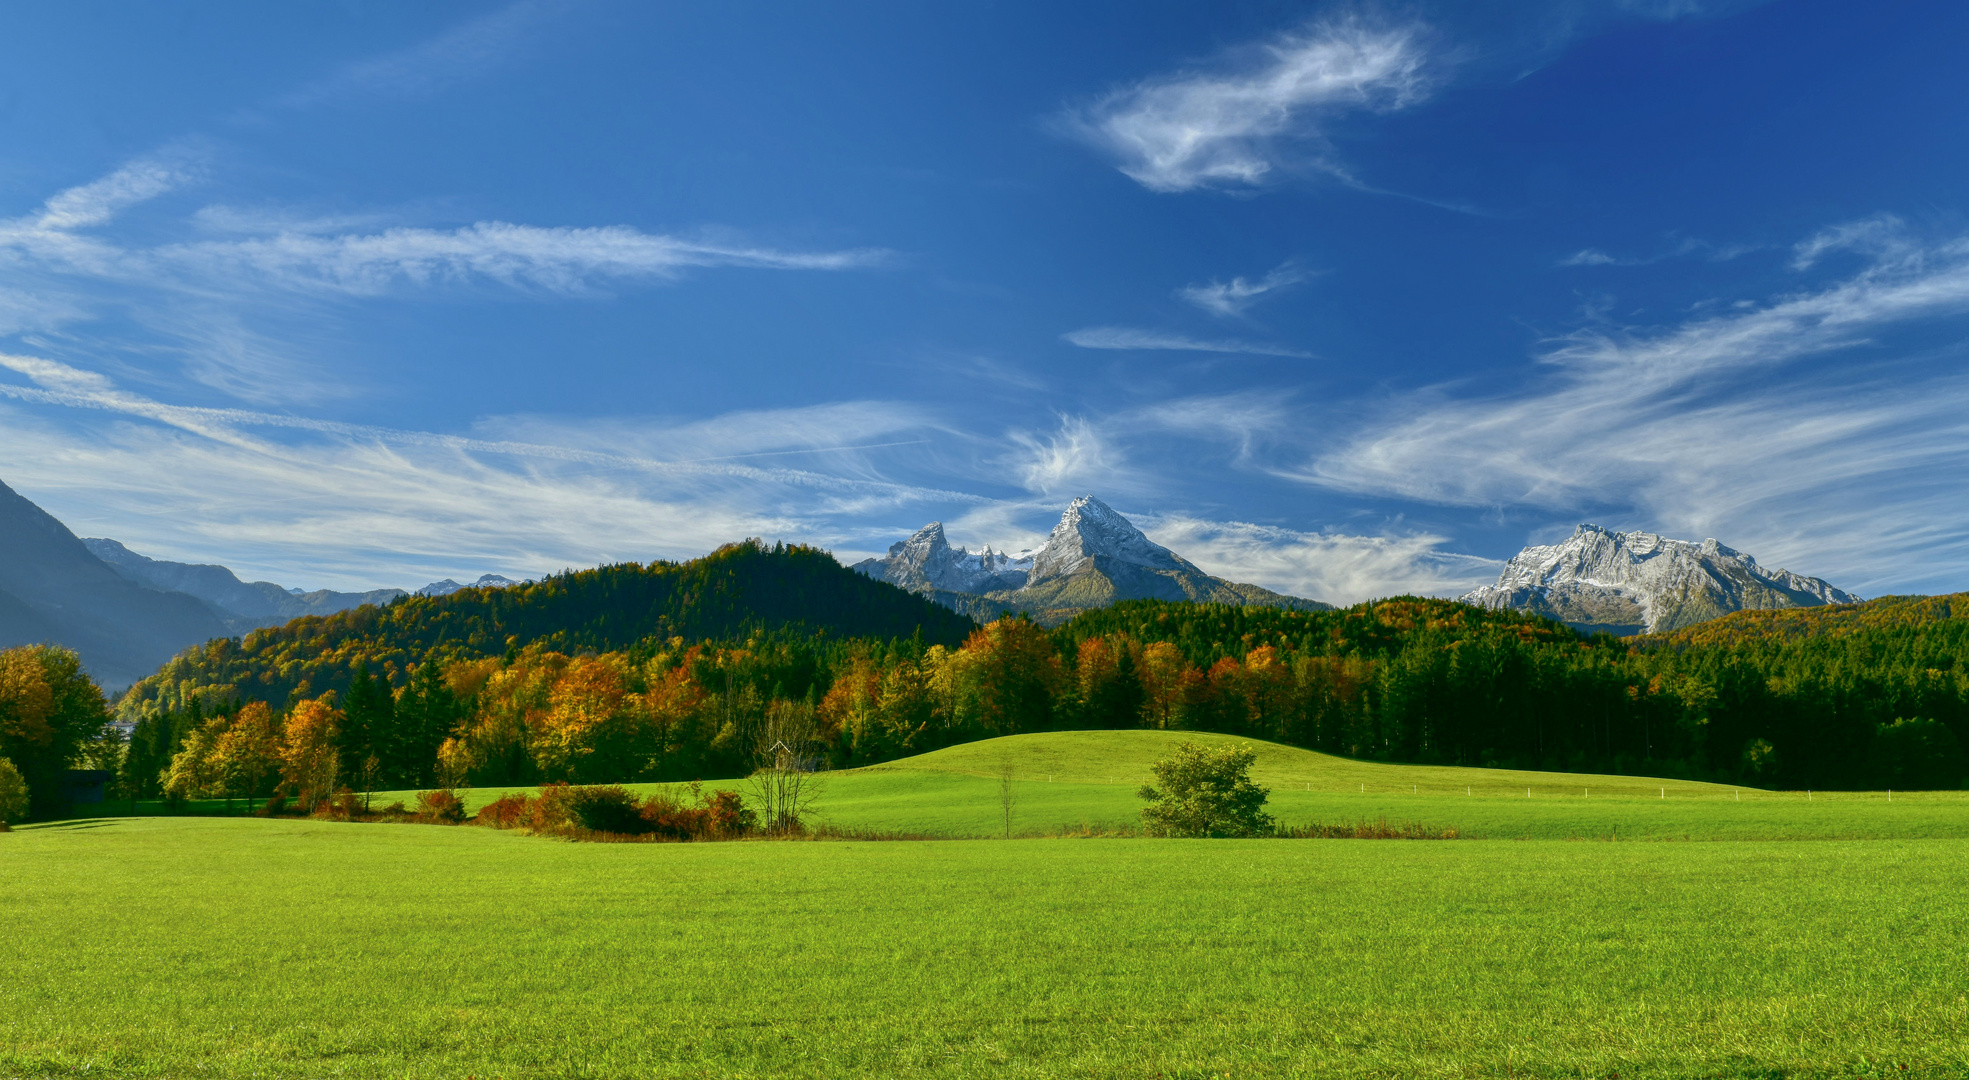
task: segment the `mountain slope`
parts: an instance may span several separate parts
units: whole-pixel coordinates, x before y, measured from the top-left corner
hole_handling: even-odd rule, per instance
[[[1708,539],[1698,543],[1637,531],[1622,534],[1585,523],[1559,545],[1527,546],[1504,567],[1496,584],[1465,593],[1461,601],[1489,608],[1507,608],[1536,613],[1563,621],[1584,632],[1607,631],[1621,636],[1679,629],[1742,610],[1778,609],[1854,603],[1859,599],[1819,579],[1759,566],[1754,558]]]
[[[1331,610],[1329,605],[1211,576],[1182,557],[1151,540],[1124,517],[1091,494],[1074,499],[1041,548],[1028,559],[1000,556],[992,563],[989,547],[981,556],[966,556],[962,549],[950,549],[937,522],[891,548],[888,560],[866,560],[854,568],[921,594],[974,618],[989,619],[1006,610],[1029,612],[1044,625],[1057,625],[1080,612],[1125,600],[1144,599],[1278,607],[1302,610]]]
[[[1923,630],[1945,622],[1969,620],[1969,592],[1934,596],[1888,596],[1854,603],[1779,610],[1744,610],[1705,623],[1639,638],[1635,644],[1645,648],[1661,647],[1684,648],[1693,646],[1723,648],[1801,642],[1817,638],[1844,638],[1875,631]]]
[[[357,594],[324,590],[296,593],[271,582],[243,582],[227,567],[209,564],[188,564],[148,558],[111,539],[91,538],[81,540],[89,551],[126,578],[155,590],[181,592],[196,597],[212,607],[233,634],[280,624],[304,615],[326,615],[368,604],[386,604],[406,593],[399,589],[381,589]]]
[[[63,524],[0,482],[0,647],[51,642],[74,649],[95,680],[112,691],[139,680],[186,646],[226,635],[226,625],[203,602],[187,594],[150,589],[128,579],[98,558]]]
[[[907,638],[919,632],[927,643],[957,646],[975,628],[970,619],[850,570],[819,549],[762,545],[756,541],[728,546],[702,558],[683,563],[621,564],[555,575],[537,583],[498,589],[468,587],[444,596],[409,596],[386,607],[364,607],[257,631],[238,642],[218,641],[190,650],[138,685],[120,707],[132,719],[157,702],[174,704],[187,687],[230,686],[239,696],[284,705],[292,692],[315,693],[345,687],[359,661],[397,678],[433,651],[453,660],[487,657],[535,643],[564,653],[622,650],[677,637],[690,641],[743,639],[755,631],[773,632],[791,626],[838,637]]]

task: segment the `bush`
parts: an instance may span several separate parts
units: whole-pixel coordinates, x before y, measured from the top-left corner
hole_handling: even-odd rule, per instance
[[[533,831],[548,832],[567,827],[575,822],[571,806],[573,788],[564,783],[555,783],[542,786],[539,796],[529,801],[522,822],[523,826]]]
[[[458,824],[465,820],[464,804],[456,794],[447,788],[419,793],[417,800],[419,816],[434,823]]]
[[[622,834],[640,834],[650,831],[637,796],[619,785],[575,787],[568,789],[568,807],[574,823],[585,829],[595,832]]]
[[[0,757],[0,828],[25,820],[30,804],[28,787],[21,774],[11,761]]]
[[[268,799],[260,810],[256,812],[259,816],[273,817],[280,815],[286,810],[287,796],[283,794],[276,794]]]
[[[704,817],[703,835],[714,837],[738,836],[751,831],[756,825],[756,815],[752,809],[745,807],[740,793],[726,790],[719,790],[701,804]]]
[[[1161,787],[1145,783],[1137,794],[1150,804],[1140,812],[1151,835],[1179,837],[1243,837],[1271,833],[1277,825],[1261,808],[1268,799],[1268,790],[1253,784],[1248,773],[1257,756],[1249,747],[1229,747],[1215,751],[1187,742],[1178,745],[1173,756],[1155,763],[1150,770]]]
[[[518,827],[522,824],[527,813],[529,798],[523,795],[505,794],[479,811],[475,819],[479,824],[500,829],[510,829]]]

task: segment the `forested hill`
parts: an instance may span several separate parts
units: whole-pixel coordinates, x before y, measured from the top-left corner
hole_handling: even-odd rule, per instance
[[[1864,632],[1919,629],[1954,620],[1958,630],[1969,628],[1969,592],[1934,596],[1887,596],[1859,603],[1772,610],[1746,610],[1679,630],[1637,637],[1630,640],[1642,649],[1703,647],[1768,646],[1825,637],[1845,637]]]
[[[1363,603],[1343,610],[1297,610],[1275,607],[1130,601],[1080,614],[1054,633],[1074,648],[1085,639],[1122,634],[1143,642],[1169,642],[1178,648],[1187,662],[1204,669],[1227,657],[1242,662],[1253,648],[1268,647],[1297,654],[1383,657],[1399,653],[1425,638],[1446,645],[1468,639],[1508,639],[1516,644],[1575,652],[1597,648],[1619,655],[1627,650],[1605,635],[1583,642],[1573,629],[1556,620],[1506,609],[1491,610],[1448,599],[1402,596]]]
[[[231,696],[283,706],[292,698],[346,688],[358,663],[401,686],[411,668],[429,658],[451,661],[501,655],[528,645],[568,654],[620,651],[678,636],[692,642],[742,639],[753,633],[880,639],[921,637],[922,642],[956,647],[975,626],[969,618],[843,567],[832,555],[817,548],[744,542],[687,562],[626,563],[555,575],[536,583],[500,589],[469,588],[441,597],[409,596],[384,607],[368,606],[324,617],[304,617],[236,639],[218,639],[187,651],[132,688],[118,711],[131,720],[156,708],[178,708],[188,690],[230,687]]]

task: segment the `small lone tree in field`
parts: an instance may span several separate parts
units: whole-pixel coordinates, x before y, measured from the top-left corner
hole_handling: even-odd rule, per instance
[[[1149,831],[1154,835],[1177,837],[1238,837],[1258,835],[1273,830],[1275,821],[1261,809],[1268,800],[1269,790],[1253,783],[1248,774],[1257,757],[1249,747],[1225,747],[1216,751],[1190,742],[1179,743],[1173,755],[1150,766],[1156,783],[1142,785],[1137,794],[1149,803],[1141,812]]]
[[[1011,827],[1018,794],[1017,789],[1018,776],[1016,767],[1008,752],[1000,758],[998,777],[998,792],[1003,821],[1005,838],[1010,839]]]
[[[748,780],[760,809],[761,825],[770,832],[784,836],[803,831],[805,818],[822,789],[822,779],[815,775],[822,743],[813,705],[805,702],[775,700],[767,709],[753,731],[754,754],[759,766]]]

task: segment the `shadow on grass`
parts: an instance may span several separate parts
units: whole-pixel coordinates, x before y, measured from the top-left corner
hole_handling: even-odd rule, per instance
[[[15,831],[73,830],[108,827],[117,823],[116,819],[102,818],[86,818],[84,819],[70,819],[14,826]]]

